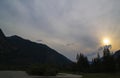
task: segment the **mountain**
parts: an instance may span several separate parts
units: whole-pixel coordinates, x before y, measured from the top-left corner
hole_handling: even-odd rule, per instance
[[[118,50],[112,55],[116,58],[120,57],[120,50]]]
[[[1,29],[0,32],[0,52],[4,53],[0,55],[1,56],[0,59],[0,63],[5,64],[12,64],[10,65],[14,64],[21,65],[38,64],[53,64],[63,66],[63,65],[67,65],[72,63],[72,61],[67,58],[53,49],[52,49],[46,45],[44,44],[36,43],[29,40],[27,40],[15,35],[16,36],[6,37],[5,36],[2,31]]]
[[[1,29],[0,30],[0,54],[3,54],[8,53],[16,49],[15,48],[15,47],[12,46],[7,40],[7,39]]]

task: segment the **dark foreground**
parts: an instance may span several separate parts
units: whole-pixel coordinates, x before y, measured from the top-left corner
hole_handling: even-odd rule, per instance
[[[21,71],[0,71],[0,78],[81,78],[83,76],[79,75],[69,74],[64,73],[60,73],[56,76],[31,76],[26,73],[27,72]]]
[[[93,74],[83,74],[83,77],[81,78],[120,78],[120,73],[111,73],[107,74],[103,73],[95,73]]]
[[[120,78],[120,73],[111,73],[107,74],[103,73],[96,73],[88,74],[76,75],[72,74],[60,73],[56,76],[31,76],[26,73],[27,72],[21,71],[0,71],[0,78]]]

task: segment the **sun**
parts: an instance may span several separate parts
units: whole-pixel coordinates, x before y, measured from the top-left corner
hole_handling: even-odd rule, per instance
[[[104,46],[105,45],[109,45],[110,44],[110,40],[107,38],[103,39]]]

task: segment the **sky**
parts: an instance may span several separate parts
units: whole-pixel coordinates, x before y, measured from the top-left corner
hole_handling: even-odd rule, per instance
[[[86,55],[90,59],[97,56],[98,51],[102,56],[102,52],[98,50],[103,44],[102,42],[103,38],[109,38],[110,41],[112,46],[112,51],[118,50],[120,47],[120,34],[119,36],[120,30],[120,6],[120,0],[0,0],[0,28],[2,29],[6,36],[8,36],[17,35],[35,42],[45,44],[56,50],[70,59],[74,61],[76,60],[76,57],[77,53],[82,53]]]

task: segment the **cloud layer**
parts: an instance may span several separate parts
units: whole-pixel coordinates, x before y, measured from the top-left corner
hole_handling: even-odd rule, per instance
[[[80,52],[81,52],[89,56],[89,58],[90,58],[96,54],[98,49],[101,45],[101,41],[103,37],[108,37],[111,39],[111,43],[113,46],[113,50],[115,49],[119,49],[120,43],[119,45],[120,39],[120,35],[119,37],[120,29],[119,23],[120,17],[120,7],[119,9],[120,1],[118,0],[0,0],[0,28],[4,29],[5,34],[9,36],[15,34],[23,37],[37,42],[41,41],[46,44],[55,49],[69,58],[73,60],[75,60],[75,55]]]

